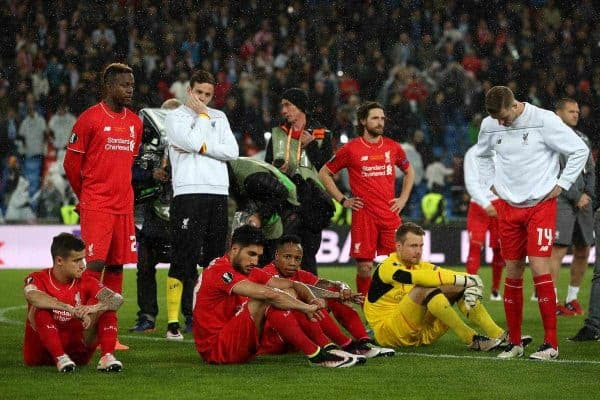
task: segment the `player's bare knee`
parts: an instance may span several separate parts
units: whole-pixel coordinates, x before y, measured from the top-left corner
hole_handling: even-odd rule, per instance
[[[105,265],[104,261],[100,260],[93,260],[95,261],[91,261],[86,264],[86,268],[92,271],[97,272],[102,272],[105,266]]]
[[[457,301],[462,297],[465,288],[461,288],[456,286],[446,285],[445,285],[440,287],[440,289],[450,302],[453,303]]]
[[[373,264],[371,260],[366,261],[360,260],[357,264],[357,268],[359,276],[367,277],[371,275]]]
[[[437,294],[441,293],[441,290],[438,288],[428,288],[420,286],[415,286],[409,291],[409,296],[416,304],[425,305],[431,298]]]

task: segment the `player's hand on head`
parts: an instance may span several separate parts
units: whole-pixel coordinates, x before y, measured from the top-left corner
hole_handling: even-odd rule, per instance
[[[191,109],[197,114],[208,114],[208,109],[206,105],[192,94],[188,94],[188,97],[186,102],[186,106],[187,106]]]

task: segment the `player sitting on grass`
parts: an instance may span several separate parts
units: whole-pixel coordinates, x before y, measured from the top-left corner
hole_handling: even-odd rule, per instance
[[[425,231],[418,225],[408,222],[401,226],[396,232],[396,252],[392,254],[377,267],[364,306],[365,316],[373,330],[375,338],[381,345],[393,347],[426,345],[434,342],[451,328],[470,349],[480,351],[488,351],[499,347],[507,335],[492,319],[481,302],[483,285],[479,276],[465,274],[442,268],[421,260]],[[481,335],[464,323],[452,307],[455,302],[466,317],[483,330],[487,336]],[[531,337],[526,337],[527,344],[531,341]]]
[[[321,299],[316,298],[304,284],[271,276],[256,267],[263,250],[265,239],[260,229],[244,224],[233,232],[230,248],[224,256],[216,259],[203,271],[198,283],[193,319],[193,333],[197,351],[205,362],[215,364],[243,363],[252,359],[259,351],[259,340],[267,334],[266,325],[272,327],[272,333],[308,356],[312,365],[333,368],[343,368],[355,365],[359,359],[353,356],[337,355],[323,348],[325,342],[317,344],[315,334],[306,328],[317,324],[310,325],[308,321],[323,318],[319,310],[325,307],[325,302]],[[299,321],[307,322],[302,325]]]
[[[31,273],[25,280],[24,294],[28,304],[28,309],[23,350],[25,364],[29,366],[56,365],[60,372],[73,372],[77,365],[84,365],[88,363],[99,344],[102,356],[97,367],[98,371],[117,372],[122,370],[122,363],[113,356],[117,335],[116,310],[123,304],[123,299],[120,295],[105,287],[96,279],[89,275],[82,276],[84,269],[85,245],[82,240],[68,233],[62,233],[52,239],[51,252],[54,267]]]
[[[323,313],[323,319],[319,321],[322,331],[345,351],[350,353],[360,355],[369,358],[395,355],[395,350],[373,345],[371,340],[359,315],[348,303],[353,301],[361,304],[364,299],[361,294],[359,298],[353,297],[349,286],[343,282],[327,280],[301,269],[303,251],[300,238],[294,235],[284,235],[278,243],[274,261],[262,269],[269,274],[315,286],[325,289],[339,292],[341,296],[340,300],[329,299],[326,304],[337,320],[352,336],[354,340],[343,333],[329,313]]]

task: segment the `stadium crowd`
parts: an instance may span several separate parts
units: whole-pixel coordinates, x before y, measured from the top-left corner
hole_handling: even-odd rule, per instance
[[[562,95],[578,100],[582,112],[577,128],[591,138],[594,151],[600,146],[596,133],[600,95],[600,29],[597,8],[591,0],[572,2],[548,0],[510,1],[446,1],[428,0],[327,2],[318,0],[281,2],[255,0],[241,3],[226,1],[196,1],[176,2],[153,0],[90,2],[63,0],[53,2],[4,0],[0,9],[0,26],[4,27],[0,42],[0,206],[7,221],[60,220],[60,206],[74,202],[61,166],[69,132],[77,116],[99,98],[97,73],[108,61],[121,60],[133,67],[136,83],[134,109],[158,106],[172,96],[184,101],[187,81],[195,66],[210,71],[217,77],[213,106],[225,112],[240,146],[240,155],[253,155],[265,147],[264,132],[279,121],[279,96],[285,88],[300,87],[310,95],[311,116],[332,130],[336,144],[355,136],[354,108],[363,100],[379,100],[387,111],[386,135],[403,143],[415,171],[415,187],[407,212],[409,217],[420,218],[420,199],[437,184],[446,198],[449,217],[466,215],[462,161],[465,151],[476,139],[484,108],[484,92],[495,84],[507,84],[520,99],[550,109]]]

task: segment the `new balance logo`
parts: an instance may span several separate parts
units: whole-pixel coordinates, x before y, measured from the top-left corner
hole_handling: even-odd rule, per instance
[[[368,156],[361,156],[360,161],[368,161]]]
[[[105,132],[110,132],[111,130],[111,126],[105,126],[103,130]]]
[[[543,251],[544,252],[549,250],[549,246],[540,246],[540,247],[539,251]]]

